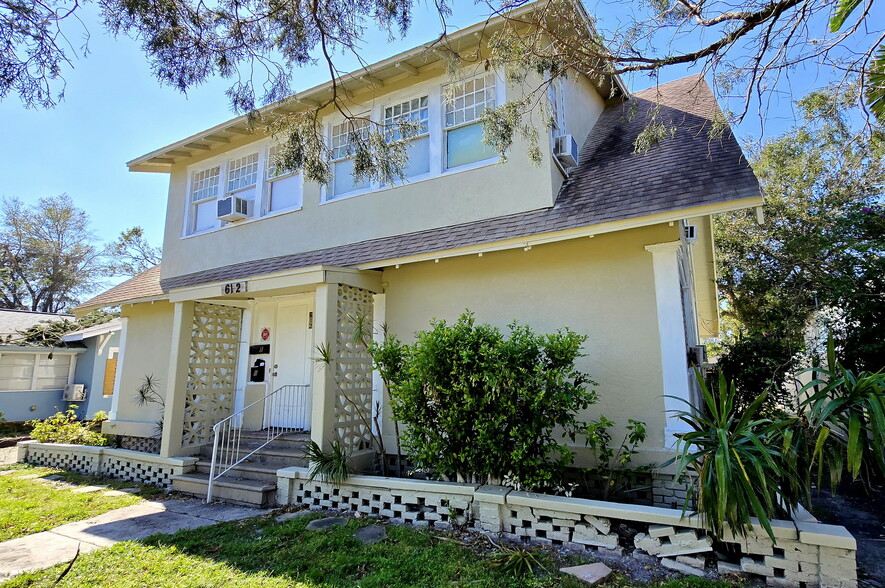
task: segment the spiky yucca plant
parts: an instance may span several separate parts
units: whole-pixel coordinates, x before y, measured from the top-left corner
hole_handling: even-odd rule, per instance
[[[317,478],[323,481],[336,485],[343,483],[353,471],[349,466],[350,454],[339,441],[335,440],[331,444],[329,451],[323,451],[321,447],[312,440],[305,449],[305,457],[310,464],[310,480]]]
[[[687,474],[694,479],[697,486],[697,510],[714,536],[721,538],[727,529],[738,535],[745,535],[752,530],[752,520],[755,516],[771,539],[776,542],[770,522],[775,516],[789,514],[807,494],[806,476],[799,474],[803,456],[794,431],[795,419],[788,418],[776,420],[757,417],[765,398],[765,393],[759,395],[746,410],[739,412],[735,409],[735,386],[727,383],[724,376],[719,374],[718,390],[710,389],[700,372],[696,371],[697,380],[705,405],[702,409],[691,405],[689,410],[676,412],[677,417],[691,427],[691,431],[680,436],[677,446],[677,456],[666,463],[678,463],[676,478]],[[689,502],[687,498],[683,512],[688,510]]]

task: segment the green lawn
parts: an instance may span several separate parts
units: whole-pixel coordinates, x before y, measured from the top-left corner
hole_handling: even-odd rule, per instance
[[[144,586],[184,588],[214,586],[312,588],[337,586],[386,587],[554,587],[577,588],[584,585],[576,580],[558,575],[553,560],[545,559],[548,572],[540,571],[537,577],[515,578],[490,565],[487,552],[479,553],[463,545],[459,538],[443,537],[401,526],[387,526],[388,538],[379,544],[364,546],[352,537],[355,530],[373,522],[353,519],[345,526],[326,531],[306,531],[307,521],[322,515],[313,515],[278,524],[268,517],[179,532],[168,536],[156,536],[141,543],[122,543],[110,548],[81,556],[59,586],[76,587],[140,588]],[[4,584],[3,588],[52,586],[66,566],[60,565],[52,569],[20,576]],[[732,584],[707,582],[690,579],[660,584],[661,588],[730,588]],[[616,577],[606,586],[630,586],[624,577]]]
[[[0,475],[0,542],[42,531],[70,522],[81,520],[118,508],[134,504],[140,500],[139,496],[129,495],[114,497],[105,496],[100,492],[80,494],[24,477],[37,474],[42,477],[55,474],[63,476],[61,481],[80,486],[101,484],[114,488],[134,486],[117,480],[109,480],[77,475],[46,468],[40,468],[17,464],[0,467],[0,472],[13,470],[14,474]],[[156,492],[148,489],[147,493]]]

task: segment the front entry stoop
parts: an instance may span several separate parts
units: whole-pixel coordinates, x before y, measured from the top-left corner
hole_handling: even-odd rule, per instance
[[[276,499],[277,479],[276,471],[282,468],[296,466],[304,467],[308,464],[304,456],[304,448],[309,440],[309,433],[295,433],[282,436],[258,451],[213,483],[213,500],[232,504],[262,508],[275,507]],[[201,448],[195,472],[175,476],[171,477],[173,490],[181,493],[203,498],[207,497],[212,448],[210,444]],[[264,441],[261,432],[249,433],[243,432],[240,453],[244,456]]]

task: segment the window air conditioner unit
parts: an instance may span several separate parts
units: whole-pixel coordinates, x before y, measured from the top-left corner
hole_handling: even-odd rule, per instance
[[[246,199],[235,196],[228,197],[217,200],[217,216],[219,220],[228,221],[236,221],[245,219],[249,217],[250,205],[251,201]]]
[[[69,402],[80,402],[86,400],[86,392],[85,385],[81,384],[74,384],[70,385],[65,385],[63,393],[63,400]]]
[[[684,234],[686,242],[695,242],[697,239],[696,225],[684,225]]]
[[[555,138],[555,154],[564,167],[569,168],[578,166],[578,147],[577,143],[571,134],[565,134]]]

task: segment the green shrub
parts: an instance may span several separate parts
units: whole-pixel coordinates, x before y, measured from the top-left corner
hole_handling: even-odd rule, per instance
[[[96,446],[105,446],[109,444],[109,439],[94,429],[101,420],[81,421],[77,420],[76,405],[71,405],[67,411],[57,413],[44,420],[29,421],[28,424],[33,427],[31,437],[39,442],[48,443],[59,443]],[[101,414],[97,412],[96,416],[100,418]]]
[[[759,411],[765,401],[765,392],[743,411],[738,411],[735,402],[736,396],[734,384],[727,384],[724,375],[719,374],[718,391],[709,387],[700,372],[695,371],[704,402],[704,408],[690,406],[689,410],[676,412],[678,418],[690,426],[691,431],[680,436],[677,447],[677,457],[662,465],[677,462],[676,479],[689,472],[697,486],[697,510],[715,537],[721,538],[726,528],[739,535],[744,535],[752,529],[752,518],[756,517],[772,540],[776,542],[770,523],[771,518],[787,515],[796,508],[800,500],[808,498],[806,449],[797,431],[798,419],[787,418],[775,420],[759,417]],[[684,510],[688,508],[690,498],[686,499]]]
[[[868,485],[874,476],[885,476],[885,457],[882,452],[885,447],[885,372],[865,372],[856,373],[842,366],[836,359],[833,337],[828,342],[828,370],[818,367],[808,370],[816,376],[802,388],[801,393],[806,396],[802,402],[811,429],[817,432],[816,455],[819,481],[825,466],[830,470],[831,490],[835,491],[845,468],[855,481],[859,476]]]
[[[573,461],[573,453],[560,440],[563,433],[572,441],[583,426],[575,415],[597,400],[595,392],[586,388],[594,383],[574,366],[586,338],[566,329],[547,335],[536,335],[528,326],[510,324],[508,336],[490,325],[477,325],[469,310],[450,326],[444,321],[432,321],[430,330],[417,333],[415,343],[407,346],[392,336],[386,336],[383,344],[371,346],[376,366],[388,383],[394,418],[407,425],[401,439],[405,453],[420,468],[432,472],[435,476],[484,483],[509,483],[522,488],[536,490],[553,488],[560,483],[565,467]]]
[[[601,415],[600,418],[587,424],[583,431],[587,445],[592,451],[596,460],[596,466],[589,468],[584,468],[583,473],[593,478],[600,479],[603,483],[600,499],[605,500],[620,493],[636,484],[642,472],[648,471],[651,467],[645,466],[637,468],[631,468],[632,459],[638,452],[637,447],[644,442],[647,436],[646,423],[629,418],[625,435],[616,451],[611,444],[612,438],[609,429],[617,424]]]
[[[717,373],[722,373],[727,381],[734,383],[735,389],[734,405],[739,412],[747,409],[762,392],[767,392],[762,411],[767,416],[771,416],[772,411],[780,411],[786,408],[796,408],[795,394],[788,391],[785,387],[789,377],[797,369],[796,348],[783,338],[758,333],[741,336],[738,340],[724,345],[724,351],[717,360]]]

